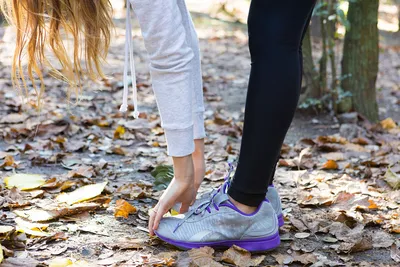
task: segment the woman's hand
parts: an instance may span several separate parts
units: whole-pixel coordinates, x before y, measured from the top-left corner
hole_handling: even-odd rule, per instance
[[[154,235],[154,230],[157,230],[160,221],[165,213],[167,213],[177,202],[181,202],[180,214],[181,213],[187,212],[195,196],[194,172],[194,168],[192,156],[191,155],[183,157],[173,157],[175,177],[172,180],[168,187],[163,194],[160,199],[156,206],[151,210],[150,214],[149,225],[149,229],[150,235]]]

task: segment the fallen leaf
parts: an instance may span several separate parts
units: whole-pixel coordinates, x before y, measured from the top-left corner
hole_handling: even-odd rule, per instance
[[[100,207],[101,205],[97,203],[79,203],[68,207],[61,207],[55,210],[45,210],[36,208],[27,210],[14,210],[14,213],[21,217],[29,220],[35,222],[44,222],[56,219],[60,217],[66,216],[70,216],[81,212],[94,210]]]
[[[151,174],[155,179],[154,185],[155,185],[154,189],[159,190],[161,190],[166,189],[169,184],[174,176],[174,174],[173,167],[168,165],[158,165],[151,173]]]
[[[18,165],[15,162],[14,158],[10,155],[6,155],[4,158],[4,160],[2,164],[0,164],[0,168],[7,167],[15,167]]]
[[[9,189],[15,187],[21,190],[28,190],[37,188],[41,186],[46,183],[46,181],[43,177],[42,175],[30,174],[14,174],[14,175],[4,178],[4,182]]]
[[[336,243],[338,240],[336,238],[328,236],[325,237],[321,240],[327,243]]]
[[[293,262],[293,258],[289,255],[279,254],[272,254],[272,257],[274,257],[276,261],[277,261],[279,265],[285,265],[289,264]]]
[[[56,198],[56,200],[60,202],[64,202],[70,205],[73,204],[87,200],[88,200],[97,196],[101,194],[108,182],[103,182],[103,183],[87,185],[79,188],[77,190],[67,193],[63,193],[59,194]]]
[[[378,207],[376,203],[371,199],[368,199],[368,201],[370,204],[368,207],[368,209],[378,209]]]
[[[213,267],[223,267],[223,265],[215,261],[213,258],[214,249],[213,249],[209,247],[202,247],[198,249],[192,249],[188,251],[188,253],[190,257],[193,261],[193,263],[200,267],[204,266]]]
[[[260,263],[264,260],[265,256],[260,256],[253,259],[251,257],[251,253],[248,251],[242,248],[235,245],[232,246],[232,247],[227,250],[223,253],[222,260],[228,263],[234,264],[234,265],[243,267],[254,266],[259,266]]]
[[[80,178],[84,177],[89,178],[93,177],[95,175],[94,170],[92,166],[81,166],[76,169],[69,171],[67,177],[70,178]]]
[[[322,167],[322,169],[327,169],[331,170],[338,169],[338,164],[333,160],[328,160]]]
[[[317,259],[317,258],[314,254],[308,253],[306,253],[302,254],[296,251],[295,250],[292,254],[293,258],[293,262],[299,262],[305,265],[307,265],[311,264],[316,263]]]
[[[388,130],[396,128],[397,126],[396,124],[392,118],[388,118],[380,122],[381,126],[385,129]]]
[[[395,190],[400,188],[400,176],[395,173],[391,171],[390,167],[389,167],[386,172],[384,178],[385,180],[391,187],[395,189]]]
[[[146,192],[143,188],[136,184],[125,184],[127,185],[123,185],[116,190],[116,193],[126,198],[135,199],[141,199],[149,195]]]
[[[25,233],[29,235],[40,237],[46,237],[54,235],[55,234],[44,232],[44,230],[46,230],[49,225],[47,224],[32,223],[24,220],[20,218],[16,218],[15,221],[17,225],[16,230],[16,231]]]
[[[350,251],[343,251],[346,252],[359,252],[369,250],[373,248],[372,236],[368,235],[367,236],[363,236],[363,238],[357,242],[352,246]]]
[[[1,266],[4,267],[30,267],[39,265],[39,261],[35,260],[28,255],[25,257],[9,257],[5,260],[3,261]]]
[[[5,116],[4,114],[0,120],[0,123],[3,123],[12,124],[24,122],[28,117],[29,116],[24,113],[21,114],[17,113],[11,113],[6,115]]]
[[[310,233],[306,233],[302,232],[304,233],[297,233],[296,232],[295,237],[299,239],[303,239],[309,237],[310,235]]]
[[[15,227],[11,226],[0,225],[0,235],[5,235],[13,231],[15,229],[13,228]]]
[[[332,160],[337,161],[344,160],[346,159],[344,153],[340,152],[332,152],[328,153],[324,153],[320,156],[328,160]]]
[[[374,231],[372,234],[373,247],[376,248],[387,248],[391,246],[394,243],[393,236],[386,232],[381,230],[377,230],[379,231]]]
[[[72,260],[71,260],[67,258],[55,258],[51,260],[49,264],[49,267],[64,267],[71,266],[73,264]]]
[[[119,125],[115,131],[114,134],[114,139],[121,139],[123,136],[125,132],[125,128],[123,126]]]
[[[146,245],[146,240],[144,239],[137,239],[127,238],[123,238],[112,242],[104,244],[105,246],[106,247],[111,250],[124,249],[140,249],[145,247]]]
[[[391,254],[390,254],[392,259],[396,262],[400,263],[400,249],[395,245],[397,244],[393,244],[391,247]]]
[[[317,139],[318,142],[323,143],[336,143],[343,144],[347,143],[347,140],[345,138],[338,136],[319,136]]]
[[[306,158],[310,158],[312,155],[312,149],[311,147],[307,147],[301,151],[299,155],[298,164],[297,164],[299,171],[302,165],[302,159],[308,157]]]
[[[128,202],[122,199],[118,199],[116,202],[116,204],[114,216],[117,217],[123,217],[127,219],[129,215],[129,214],[133,213],[137,211],[137,209]]]
[[[120,155],[125,156],[127,152],[124,149],[119,146],[114,146],[111,150],[111,152],[117,155]]]
[[[289,217],[289,221],[291,222],[294,227],[295,227],[300,231],[304,231],[308,230],[307,226],[300,220],[293,217]]]

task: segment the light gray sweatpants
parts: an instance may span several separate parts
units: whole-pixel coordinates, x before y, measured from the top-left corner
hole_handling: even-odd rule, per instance
[[[141,27],[146,49],[149,55],[151,79],[167,142],[169,155],[177,157],[189,155],[194,152],[194,139],[200,139],[205,137],[204,120],[203,116],[204,112],[203,94],[200,55],[198,39],[191,17],[184,0],[128,0],[131,4]]]

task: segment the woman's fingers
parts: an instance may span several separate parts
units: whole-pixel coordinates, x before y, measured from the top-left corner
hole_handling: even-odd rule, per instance
[[[149,232],[152,237],[154,235],[153,226],[156,215],[158,213],[158,209],[159,203],[152,209],[151,210],[149,215],[150,215],[148,227]]]
[[[181,214],[186,213],[189,209],[191,204],[190,202],[188,203],[183,203],[182,201],[179,213]]]
[[[161,204],[159,208],[159,209],[155,214],[154,220],[152,228],[153,235],[154,234],[154,230],[157,230],[159,225],[160,221],[165,213],[167,213],[168,209],[169,208],[165,209]]]

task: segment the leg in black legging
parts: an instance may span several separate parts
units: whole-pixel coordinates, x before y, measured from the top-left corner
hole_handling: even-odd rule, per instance
[[[249,45],[252,64],[247,97],[243,136],[240,155],[236,173],[228,192],[231,197],[240,203],[251,206],[258,206],[264,199],[268,189],[269,181],[281,149],[285,136],[293,118],[300,92],[301,70],[301,58],[299,52],[303,31],[306,26],[308,18],[316,0],[253,0],[251,4],[248,22],[249,32]]]
[[[300,65],[300,88],[302,84],[303,65],[303,59],[302,46],[299,47]],[[310,23],[312,16],[313,10],[311,10],[308,16],[307,21],[302,33],[301,42],[302,43],[308,27]],[[276,169],[276,166],[279,160],[279,156],[280,156],[279,154],[275,164],[270,177],[269,182],[268,184],[271,185],[273,184],[274,177]]]

